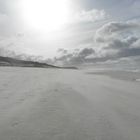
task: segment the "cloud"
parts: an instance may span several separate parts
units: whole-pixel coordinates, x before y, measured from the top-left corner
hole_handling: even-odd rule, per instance
[[[133,43],[133,48],[140,48],[140,39],[137,40],[137,41]]]
[[[64,54],[65,53],[61,54],[61,56],[56,59],[56,61],[60,61],[65,65],[79,65],[87,63],[97,63],[109,61],[117,61],[118,59],[125,58],[140,56],[140,35],[139,33],[140,27],[139,23],[125,22],[110,22],[97,29],[95,36],[96,42],[93,43],[93,47],[88,48],[84,48],[77,51],[74,51],[70,53],[67,50],[66,52],[68,53]],[[60,50],[63,52],[65,52],[65,50]],[[100,36],[100,40],[99,38]]]
[[[125,39],[121,39],[111,38],[113,39],[109,42],[108,43],[104,48],[109,50],[110,49],[115,49],[119,50],[123,49],[127,49],[133,46],[134,42],[135,44],[138,39],[139,41],[139,38],[134,36],[131,36]]]
[[[0,54],[2,54],[28,60],[32,59],[37,60],[43,59],[40,57],[35,57],[32,55],[42,55],[47,58],[53,56],[59,47],[60,48],[57,53],[60,54],[55,58],[46,60],[46,62],[54,63],[58,63],[66,65],[77,65],[87,63],[94,63],[114,61],[114,62],[120,59],[126,58],[137,57],[140,55],[140,26],[139,22],[135,21],[124,21],[106,22],[111,20],[111,17],[105,12],[109,12],[110,15],[112,11],[115,11],[118,15],[123,12],[120,11],[116,12],[116,9],[112,10],[103,10],[93,9],[89,10],[83,10],[73,15],[72,16],[71,21],[63,31],[57,33],[53,33],[53,35],[49,34],[45,34],[41,35],[31,30],[31,33],[25,33],[30,32],[27,27],[21,28],[23,27],[19,20],[17,16],[12,12],[5,14],[0,13],[0,48],[6,48],[7,50],[0,49]],[[136,0],[133,4],[135,9],[136,6],[139,10],[138,2],[140,1]],[[126,17],[122,19],[124,20],[127,18],[128,14],[124,12]],[[119,0],[120,3],[124,3],[129,2],[126,0],[123,2]],[[111,4],[103,0],[105,2],[100,2],[106,4]],[[124,6],[118,9],[120,10],[124,8]],[[114,20],[119,18],[114,16]],[[113,0],[112,5],[114,5],[114,0]],[[100,9],[104,9],[101,6]],[[63,49],[67,47],[69,49]],[[99,7],[94,6],[98,9]],[[92,39],[94,35],[94,40]],[[77,50],[74,48],[79,48]],[[121,16],[123,15],[120,15],[119,20]],[[116,0],[116,4],[118,3]],[[94,7],[90,7],[89,9]],[[15,51],[8,51],[13,50]]]
[[[84,22],[93,22],[103,20],[107,18],[108,16],[104,10],[101,10],[93,9],[89,11],[86,11],[84,10],[76,14],[75,14],[74,18],[74,22],[79,22],[77,23],[81,22],[79,23]]]
[[[57,52],[63,54],[67,54],[68,51],[62,48],[61,48],[57,50]]]
[[[110,22],[104,25],[96,31],[95,38],[95,42],[102,43],[103,43],[109,40],[112,40],[112,38],[117,36],[120,33],[125,33],[125,34],[133,32],[137,29],[140,29],[140,24],[136,22]]]
[[[114,60],[125,57],[138,56],[140,55],[140,47],[139,49],[140,43],[140,38],[139,40],[140,34],[139,35],[140,28],[140,24],[135,22],[111,22],[104,25],[96,31],[95,40],[97,44],[101,49],[101,55],[97,55],[101,57],[98,57],[94,58],[90,61],[97,62],[98,62],[110,60]]]
[[[73,50],[73,52],[65,54],[59,57],[55,58],[54,62],[55,60],[55,64],[56,63],[60,64],[60,61],[62,65],[77,65],[81,64],[86,63],[86,57],[90,55],[95,53],[94,49],[92,48],[85,48],[80,50],[78,49]],[[65,50],[66,49],[62,50],[65,51]]]

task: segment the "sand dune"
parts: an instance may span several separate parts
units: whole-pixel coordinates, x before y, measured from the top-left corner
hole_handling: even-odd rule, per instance
[[[132,80],[122,80],[113,76],[109,77],[104,74],[86,74],[90,71],[74,70],[51,69],[29,68],[6,68],[0,67],[0,140],[140,140],[140,83]],[[129,77],[130,73],[125,73],[125,77]],[[118,77],[118,73],[114,76]]]

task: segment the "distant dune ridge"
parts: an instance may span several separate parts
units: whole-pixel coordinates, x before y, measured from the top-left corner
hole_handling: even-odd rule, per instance
[[[48,68],[58,68],[73,69],[78,69],[75,67],[61,67],[52,65],[45,63],[38,62],[36,61],[32,61],[20,60],[9,57],[6,57],[0,56],[0,66],[6,66],[21,67],[33,67]]]

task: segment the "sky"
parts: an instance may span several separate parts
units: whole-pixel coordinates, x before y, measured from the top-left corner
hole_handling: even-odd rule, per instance
[[[133,66],[140,66],[140,5],[140,0],[58,0],[11,0],[0,0],[0,56],[7,56],[22,59],[41,61],[45,61],[52,64],[63,65],[88,65],[97,64],[110,65],[112,64],[124,66],[130,66],[130,64]]]

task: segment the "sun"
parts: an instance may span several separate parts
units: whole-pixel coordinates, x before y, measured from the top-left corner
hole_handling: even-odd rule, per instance
[[[68,22],[69,18],[69,11],[70,13],[69,7],[68,0],[21,0],[20,6],[21,4],[21,9],[20,9],[25,23],[32,28],[45,31],[49,31],[56,30],[61,28]]]

